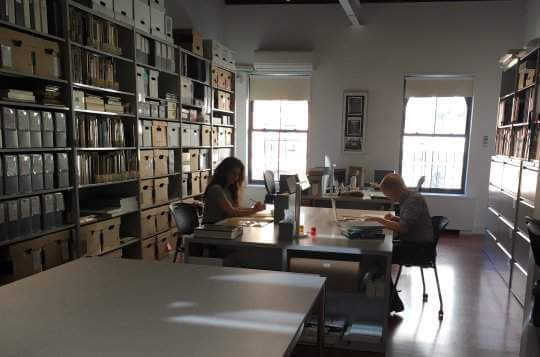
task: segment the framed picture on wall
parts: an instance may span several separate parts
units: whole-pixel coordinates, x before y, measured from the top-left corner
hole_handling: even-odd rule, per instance
[[[342,132],[343,138],[343,150],[346,152],[363,152],[365,147],[365,126],[367,110],[367,92],[345,92],[344,95],[343,122]]]

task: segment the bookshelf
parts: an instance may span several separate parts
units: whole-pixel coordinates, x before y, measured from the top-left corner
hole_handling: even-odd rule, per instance
[[[497,122],[495,155],[491,159],[488,204],[486,216],[485,251],[492,261],[496,269],[520,304],[525,305],[531,289],[527,287],[527,281],[533,266],[529,263],[530,242],[524,217],[534,215],[535,208],[539,203],[540,196],[536,195],[539,175],[540,146],[538,142],[540,120],[538,106],[540,101],[538,76],[540,68],[540,50],[536,49],[520,54],[516,63],[504,69],[502,73]]]
[[[138,26],[136,12],[145,0],[134,0],[131,5],[132,20],[118,15],[111,9],[98,7],[110,3],[85,0],[47,0],[48,28],[32,23],[30,27],[0,17],[0,30],[8,36],[52,48],[44,63],[60,64],[46,67],[40,64],[32,68],[22,60],[8,65],[0,61],[0,108],[10,108],[13,112],[44,113],[53,120],[53,130],[42,134],[52,135],[52,144],[40,147],[12,146],[0,141],[0,171],[3,175],[5,156],[12,162],[40,157],[54,168],[43,174],[49,185],[29,190],[6,190],[4,175],[0,176],[0,273],[0,283],[16,280],[30,274],[17,272],[17,267],[28,264],[27,256],[10,256],[12,246],[23,244],[27,255],[42,256],[41,264],[32,267],[31,273],[84,256],[121,256],[127,258],[154,259],[157,255],[158,246],[175,235],[175,225],[168,212],[168,204],[185,200],[201,200],[207,183],[217,164],[227,156],[234,155],[235,141],[234,70],[218,67],[220,64],[173,43],[172,34],[158,34]],[[15,232],[7,216],[7,204],[32,207],[28,200],[41,209],[32,216],[40,227],[36,230]],[[48,257],[52,246],[63,249],[56,253],[63,258],[52,265]],[[151,170],[144,170],[145,158],[152,156]],[[46,202],[52,202],[53,213],[45,216]],[[229,81],[220,82],[214,73],[222,73]],[[163,12],[167,23],[166,11],[156,3],[152,6]],[[197,156],[197,160],[182,161],[192,154]],[[63,131],[57,132],[56,115],[60,124]],[[182,130],[189,130],[189,136],[183,135]],[[156,252],[150,252],[148,247],[154,247]],[[57,160],[63,164],[60,171]]]

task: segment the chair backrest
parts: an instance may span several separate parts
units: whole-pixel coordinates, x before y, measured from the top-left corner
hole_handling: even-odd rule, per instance
[[[425,181],[425,176],[421,176],[418,181],[416,188],[417,192],[420,192]]]
[[[267,170],[265,170],[263,175],[264,177],[265,188],[266,188],[268,194],[272,194],[270,195],[276,194],[276,188],[274,175],[273,171]]]
[[[529,217],[524,217],[527,223],[527,227],[529,232],[529,236],[533,253],[535,259],[536,265],[540,266],[540,220]]]
[[[199,220],[196,208],[192,205],[184,203],[174,203],[169,206],[172,214],[175,220],[178,231],[181,235],[187,234],[191,234],[194,232],[195,228],[199,226]]]
[[[374,170],[374,182],[378,183],[382,183],[381,182],[386,175],[391,174],[396,172],[393,170]]]
[[[437,245],[440,237],[440,233],[446,228],[449,222],[448,218],[444,216],[435,216],[431,217],[433,229],[434,241],[436,247]]]

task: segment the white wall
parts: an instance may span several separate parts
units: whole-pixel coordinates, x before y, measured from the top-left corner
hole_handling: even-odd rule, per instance
[[[525,43],[535,38],[540,37],[540,0],[527,0],[526,17],[525,39]]]
[[[219,41],[224,41],[223,22],[224,0],[166,0],[166,4],[167,14],[173,18],[173,28],[182,28],[186,29],[190,28],[202,33],[205,39],[215,39]]]
[[[351,29],[340,5],[307,5],[225,6],[225,41],[236,51],[239,63],[253,63],[253,50],[311,50],[315,51],[316,65],[312,80],[312,112],[309,138],[310,154],[308,165],[313,166],[322,164],[324,154],[328,153],[340,168],[349,165],[361,165],[370,169],[397,169],[399,165],[400,137],[403,103],[403,79],[406,74],[471,74],[475,79],[474,102],[467,186],[466,191],[473,201],[474,227],[462,227],[483,231],[487,200],[489,158],[494,148],[497,102],[500,74],[497,59],[506,49],[520,47],[524,35],[523,22],[524,14],[522,0],[512,1],[395,4],[363,5],[363,13],[366,27],[360,31]],[[362,154],[343,154],[341,148],[342,93],[347,90],[365,90],[369,92],[367,130],[367,151]],[[489,147],[482,147],[482,137],[489,134]],[[238,107],[245,107],[246,99],[237,95]],[[242,160],[248,159],[243,147],[237,151]],[[236,120],[246,120],[240,110]],[[246,143],[240,137],[239,143]]]

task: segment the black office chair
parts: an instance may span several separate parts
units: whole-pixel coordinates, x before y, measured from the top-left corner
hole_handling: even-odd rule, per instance
[[[424,243],[417,243],[422,246],[418,248],[418,252],[422,252],[421,254],[417,254],[413,257],[404,257],[399,259],[399,264],[400,264],[394,288],[396,288],[402,271],[403,266],[411,267],[415,266],[420,268],[423,286],[423,302],[427,302],[428,296],[426,292],[425,281],[423,271],[424,268],[430,268],[434,269],[438,292],[440,305],[439,316],[439,320],[443,320],[443,304],[440,286],[436,264],[436,258],[437,254],[436,249],[440,236],[440,234],[447,226],[449,222],[447,217],[441,216],[433,216],[432,219],[434,242],[427,247]],[[413,245],[416,243],[409,243]]]
[[[425,180],[425,176],[421,176],[418,181],[417,183],[416,190],[417,192],[421,192],[423,184],[424,184]]]
[[[276,188],[275,179],[273,171],[269,170],[265,170],[263,175],[264,179],[265,187],[267,192],[264,203],[271,204],[274,202],[274,197],[276,193]]]
[[[527,216],[525,219],[527,223],[531,247],[535,263],[540,268],[540,220],[532,218]],[[531,316],[531,321],[535,327],[540,327],[540,280],[537,280],[534,284],[533,292],[532,292],[534,301]]]
[[[172,215],[175,220],[178,233],[173,263],[177,261],[178,253],[183,251],[183,247],[182,240],[184,235],[189,235],[194,233],[195,228],[199,226],[199,219],[196,207],[190,204],[182,203],[174,203],[169,206]]]

